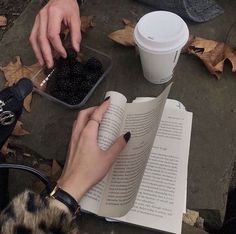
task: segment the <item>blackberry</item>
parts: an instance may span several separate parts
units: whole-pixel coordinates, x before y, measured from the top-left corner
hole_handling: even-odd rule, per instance
[[[72,69],[78,61],[76,59],[72,59],[68,61],[70,66],[71,71]]]
[[[81,82],[79,88],[79,89],[82,93],[87,92],[93,87],[93,83],[89,81],[85,81],[85,80]]]
[[[71,69],[71,72],[74,77],[77,77],[84,76],[85,73],[84,66],[83,64],[77,61]]]
[[[69,94],[70,90],[74,89],[73,88],[73,84],[69,79],[65,79],[65,78],[63,79],[57,79],[56,83],[56,87],[57,86],[59,90],[64,90],[68,92]]]
[[[71,82],[74,87],[74,89],[78,89],[81,83],[84,79],[80,79],[76,77],[72,77]]]
[[[58,91],[54,93],[54,96],[59,99],[63,101],[67,102],[68,98],[69,98],[68,93],[69,92],[64,91],[60,90],[62,91]]]
[[[77,96],[73,96],[75,95],[69,97],[71,98],[68,99],[68,103],[72,105],[75,105],[80,103],[81,101],[81,99]]]
[[[73,48],[69,48],[66,50],[67,54],[67,59],[70,60],[76,60],[77,54],[77,53]]]
[[[88,71],[93,70],[102,70],[103,68],[102,64],[99,60],[94,57],[92,57],[88,59],[86,65],[85,63],[85,67]]]
[[[56,71],[55,76],[58,78],[56,79],[64,78],[68,78],[70,75],[70,71],[71,73],[70,67],[68,63],[62,63],[64,64],[60,64],[62,65],[56,69]]]
[[[92,73],[92,72],[87,74],[86,77],[87,80],[92,82],[95,83],[98,81],[101,76],[102,76],[103,72],[102,70],[98,70],[98,71]]]
[[[55,64],[56,68],[59,68],[65,64],[69,62],[65,59],[61,57],[55,60]]]

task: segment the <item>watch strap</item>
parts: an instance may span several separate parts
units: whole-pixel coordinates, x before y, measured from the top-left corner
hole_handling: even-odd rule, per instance
[[[55,187],[51,193],[50,192],[50,197],[51,197],[61,202],[66,206],[67,206],[70,211],[71,212],[73,216],[77,216],[80,212],[80,207],[76,200],[68,193],[59,187],[57,186],[55,186]]]

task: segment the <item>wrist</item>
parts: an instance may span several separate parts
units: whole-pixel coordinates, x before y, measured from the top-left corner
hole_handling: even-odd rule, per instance
[[[73,183],[69,183],[62,181],[64,180],[60,180],[56,183],[58,183],[58,186],[69,194],[79,203],[82,198],[87,191],[88,191],[89,187],[84,185],[82,184],[84,183],[79,183],[79,182],[74,185]]]
[[[51,192],[49,196],[50,198],[54,200],[53,204],[57,206],[58,208],[62,209],[67,212],[70,211],[73,217],[76,217],[80,212],[80,207],[77,201],[68,193],[57,185],[56,185],[52,191]]]

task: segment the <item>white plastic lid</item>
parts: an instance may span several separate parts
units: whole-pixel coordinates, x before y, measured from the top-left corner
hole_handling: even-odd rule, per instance
[[[137,45],[143,49],[152,53],[163,53],[170,52],[185,45],[189,37],[189,31],[187,26],[183,19],[177,15],[173,13],[166,11],[155,11],[145,15],[140,19],[135,28],[134,35],[134,39]]]

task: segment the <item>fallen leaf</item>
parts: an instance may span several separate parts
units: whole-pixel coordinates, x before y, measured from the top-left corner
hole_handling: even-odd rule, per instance
[[[9,147],[8,149],[9,140],[9,138],[2,147],[1,150],[2,155],[7,155],[10,151]]]
[[[23,123],[21,121],[17,121],[16,125],[15,126],[14,130],[13,130],[11,135],[16,136],[20,136],[29,135],[30,133],[26,130],[23,128]],[[8,148],[8,145],[10,141],[9,137],[8,139],[3,146],[1,150],[1,153],[4,155],[6,155],[11,152],[14,153],[15,151]]]
[[[7,18],[5,16],[1,15],[0,18],[0,27],[3,27],[7,25]]]
[[[48,177],[51,181],[52,182],[57,182],[57,181],[61,175],[62,171],[62,169],[61,167],[56,160],[53,159],[52,164],[51,163],[43,162],[39,163],[38,169]],[[45,187],[43,183],[41,181],[37,180],[35,182],[33,187],[34,191],[38,192],[38,193],[42,191]]]
[[[30,133],[26,130],[23,128],[23,123],[21,121],[17,121],[17,122],[14,129],[12,133],[12,135],[16,136],[20,136],[29,135]]]
[[[115,31],[109,34],[108,37],[112,40],[120,44],[128,47],[130,46],[134,46],[136,45],[134,39],[134,32],[135,24],[130,21],[126,19],[123,19],[124,25],[125,23],[125,28],[120,30]]]
[[[94,16],[90,15],[91,16],[81,16],[81,31],[85,33],[91,28],[95,27],[95,24],[93,20],[94,20]]]
[[[134,23],[129,20],[125,18],[122,19],[122,20],[124,24],[129,26],[133,28],[135,28],[136,24],[137,23]]]
[[[186,213],[183,214],[183,222],[189,225],[194,226],[195,222],[196,224],[197,219],[199,216],[199,212],[192,210],[187,209]]]
[[[19,56],[16,57],[16,62],[11,62],[7,65],[4,67],[0,67],[0,68],[4,73],[4,74],[6,81],[6,86],[11,86],[19,80],[24,77],[31,79],[36,87],[40,89],[45,89],[45,86],[41,87],[40,88],[40,84],[45,77],[46,77],[43,71],[42,66],[37,63],[30,66],[27,66],[23,65]],[[32,98],[32,93],[28,95],[24,101],[24,107],[29,113],[31,109],[30,105]],[[34,77],[37,72],[38,74],[37,77]],[[38,71],[42,71],[40,72],[38,73]]]
[[[236,50],[232,48],[223,42],[213,41],[215,40],[210,40],[199,37],[194,37],[188,44],[188,46],[187,50],[189,54],[192,54],[196,56],[201,59],[211,74],[215,75],[219,80],[220,78],[220,74],[223,72],[225,60],[227,60],[227,59],[231,62],[232,66],[232,71],[235,72],[236,70]]]
[[[42,163],[40,163],[38,167],[39,171],[40,171],[45,174],[48,178],[51,176],[51,165],[47,164],[49,163],[44,162]]]
[[[53,161],[51,171],[51,180],[54,182],[56,182],[59,178],[62,172],[62,168],[58,163],[57,161],[53,159]]]

